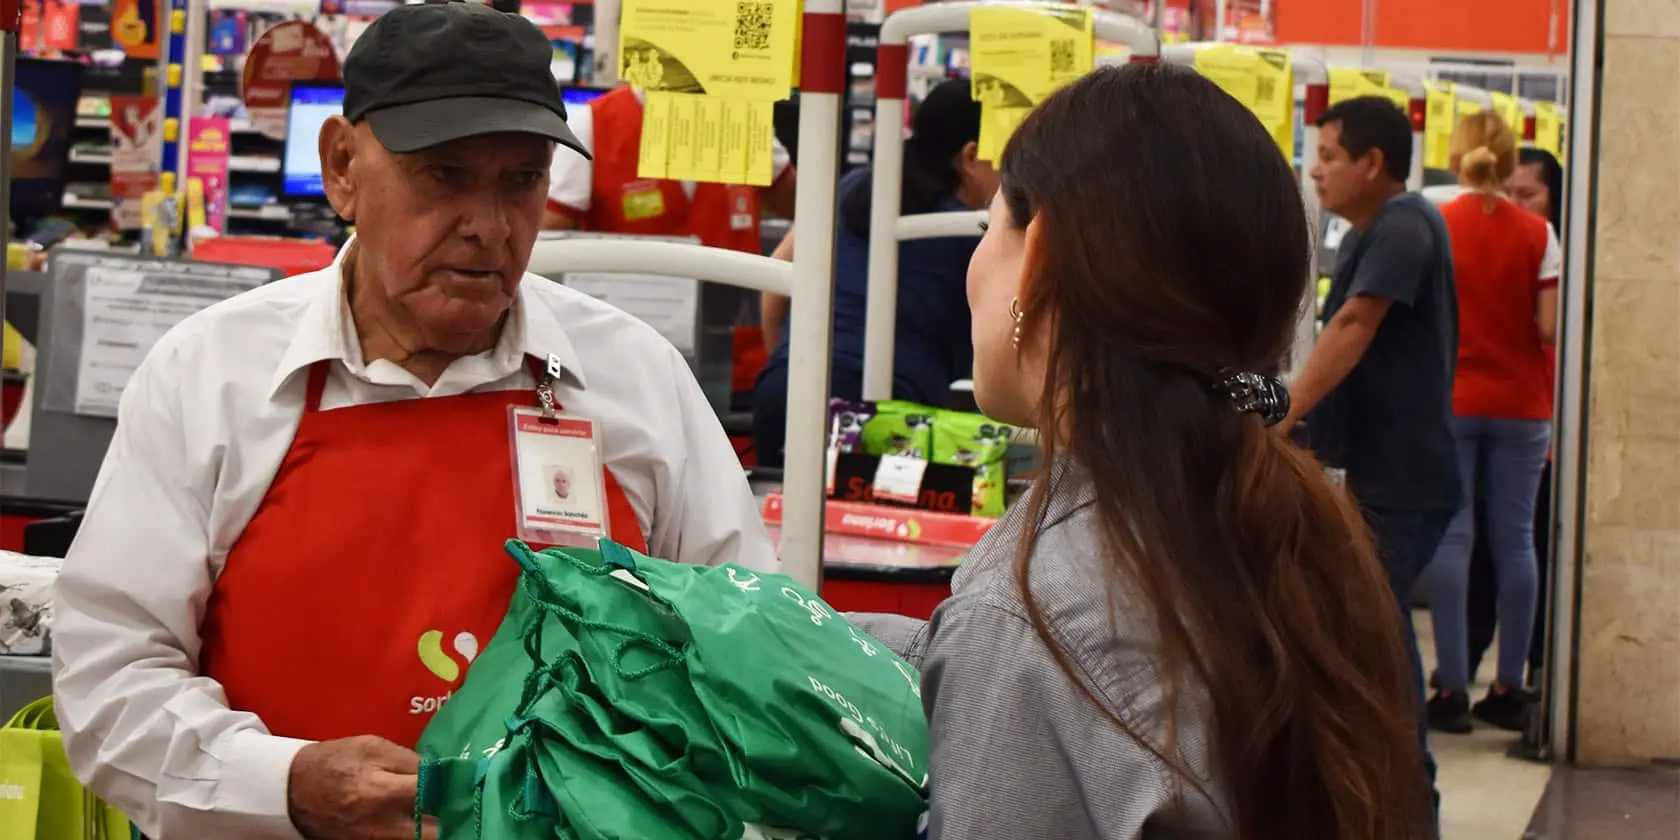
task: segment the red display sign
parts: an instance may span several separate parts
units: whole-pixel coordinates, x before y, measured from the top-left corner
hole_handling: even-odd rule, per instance
[[[254,43],[247,55],[241,81],[241,96],[249,111],[254,129],[274,139],[284,139],[291,84],[300,81],[332,81],[340,79],[340,65],[331,39],[319,29],[303,21],[287,21],[269,28]]]
[[[974,545],[989,529],[995,521],[989,518],[863,503],[828,500],[825,506],[825,531],[832,534],[965,548]],[[767,525],[780,526],[783,515],[783,500],[781,494],[771,494],[765,498],[761,513]]]

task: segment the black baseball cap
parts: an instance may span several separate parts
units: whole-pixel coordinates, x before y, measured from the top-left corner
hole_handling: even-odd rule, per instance
[[[354,43],[343,65],[344,116],[353,123],[367,122],[376,138],[391,152],[408,153],[456,140],[493,133],[526,133],[544,136],[587,157],[588,152],[568,127],[559,88],[551,73],[552,45],[537,26],[519,15],[505,13],[476,2],[436,1],[396,7],[377,18]]]

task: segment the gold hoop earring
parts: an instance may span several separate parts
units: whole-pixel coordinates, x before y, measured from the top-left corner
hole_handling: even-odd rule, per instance
[[[1018,350],[1021,344],[1023,321],[1023,314],[1019,306],[1018,298],[1012,298],[1009,307],[1009,314],[1013,321],[1011,341],[1013,347]]]

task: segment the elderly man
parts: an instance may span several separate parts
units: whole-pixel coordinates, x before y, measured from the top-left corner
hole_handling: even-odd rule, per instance
[[[550,43],[532,23],[483,6],[452,3],[402,6],[373,23],[345,60],[345,114],[324,124],[318,145],[331,204],[360,231],[329,270],[281,281],[193,316],[161,340],[127,386],[118,428],[58,589],[55,659],[57,710],[77,774],[153,838],[412,838],[418,736],[500,622],[517,578],[499,546],[511,534],[557,544],[607,536],[681,562],[776,568],[776,559],[735,456],[682,357],[651,328],[599,302],[524,271],[543,217],[552,155],[581,153],[549,73]],[[565,500],[552,491],[555,466],[569,476]]]

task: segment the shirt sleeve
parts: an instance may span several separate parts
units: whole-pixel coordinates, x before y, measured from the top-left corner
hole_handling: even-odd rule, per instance
[[[1362,238],[1363,252],[1355,269],[1348,292],[1349,297],[1365,295],[1408,306],[1415,302],[1433,268],[1436,257],[1435,232],[1421,212],[1392,210],[1377,220]]]
[[[1555,229],[1551,223],[1547,222],[1547,230],[1546,243],[1537,280],[1540,289],[1557,286],[1563,270],[1561,245]]]
[[[650,549],[655,556],[679,562],[702,565],[733,563],[760,571],[779,572],[782,567],[762,518],[761,508],[749,485],[739,459],[710,404],[679,351],[667,344],[675,396],[674,415],[669,426],[673,440],[681,440],[682,456],[672,480],[659,483],[651,526]]]
[[[589,213],[592,204],[593,166],[591,159],[563,146],[556,146],[551,166],[548,199],[550,208],[580,214]],[[568,125],[583,146],[593,151],[593,109],[585,106],[569,110]]]
[[[1173,781],[1160,761],[1130,738],[1072,683],[1023,617],[995,606],[981,605],[938,616],[923,664],[923,695],[931,727],[929,840],[960,840],[977,837],[1023,838],[1081,836],[1128,840],[1154,836],[1155,823],[1176,806]],[[1105,698],[1122,697],[1128,723],[1153,738],[1158,730],[1162,691],[1141,647],[1113,652],[1114,678],[1102,689]],[[1180,749],[1195,750],[1203,741],[1197,732],[1180,733]],[[1069,820],[1085,824],[1080,830],[1069,830]]]
[[[846,613],[845,617],[916,668],[920,669],[926,645],[928,621],[897,614],[883,613]]]
[[[199,672],[200,625],[213,582],[209,562],[208,517],[216,475],[189,456],[173,355],[161,345],[135,373],[120,402],[117,428],[56,588],[53,656],[56,709],[71,766],[92,792],[121,809],[149,837],[197,837],[300,838],[288,816],[287,785],[292,758],[308,742],[272,736],[253,714],[230,710],[222,686]]]

